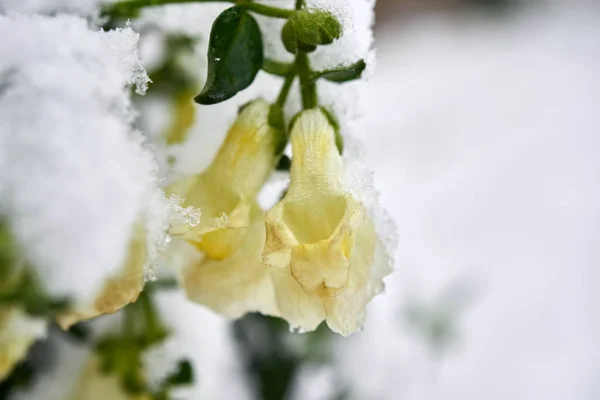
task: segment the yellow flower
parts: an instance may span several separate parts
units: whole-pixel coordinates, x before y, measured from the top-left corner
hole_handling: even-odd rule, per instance
[[[25,357],[30,346],[36,339],[44,336],[46,331],[46,324],[44,320],[31,317],[26,314],[19,308],[13,306],[0,309],[0,381],[10,372],[14,365]]]
[[[185,239],[195,247],[195,252],[191,247],[179,244],[177,251],[185,251],[185,263],[181,275],[182,284],[189,298],[230,317],[238,317],[252,310],[273,315],[277,314],[272,285],[268,271],[262,260],[262,250],[265,235],[264,213],[256,202],[256,196],[273,170],[283,134],[268,124],[269,104],[263,100],[255,100],[243,108],[209,167],[199,175],[176,183],[169,190],[184,198],[184,205],[200,209],[202,216],[201,223],[187,230],[171,233]]]
[[[57,316],[57,322],[65,330],[76,323],[105,314],[115,313],[128,304],[136,301],[144,285],[144,269],[147,261],[146,244],[146,231],[141,226],[137,226],[134,230],[134,235],[130,243],[126,259],[120,273],[116,276],[108,280],[104,285],[103,289],[92,304],[77,304],[70,310]]]
[[[347,335],[361,327],[364,321],[366,305],[381,285],[381,274],[372,269],[376,246],[378,241],[372,221],[367,217],[366,208],[350,191],[343,179],[343,161],[335,142],[335,131],[322,111],[315,109],[304,111],[295,123],[290,136],[293,154],[289,187],[285,197],[266,214],[266,240],[263,256],[265,262],[270,268],[281,316],[302,330],[314,330],[324,319],[333,331]],[[379,283],[372,281],[379,278]]]

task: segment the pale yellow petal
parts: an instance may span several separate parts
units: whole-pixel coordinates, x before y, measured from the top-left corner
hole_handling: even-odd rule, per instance
[[[345,286],[348,279],[349,266],[349,262],[341,246],[330,245],[330,241],[323,240],[316,243],[298,245],[293,248],[290,269],[292,275],[297,282],[307,291],[314,291],[321,285],[338,288]]]
[[[280,312],[280,316],[288,321],[293,326],[299,328],[303,331],[314,331],[318,326],[326,317],[325,310],[320,297],[316,292],[308,292],[304,290],[292,276],[288,268],[271,268],[270,272],[275,290],[277,303]]]
[[[254,198],[272,172],[277,156],[276,151],[284,139],[281,132],[269,125],[268,120],[270,105],[265,101],[260,99],[252,102],[245,106],[241,111],[238,118],[229,130],[226,137],[215,158],[206,172],[215,181],[225,183],[246,198]]]
[[[0,381],[11,372],[15,364],[24,359],[27,354],[29,348],[37,338],[44,336],[46,331],[46,323],[41,319],[33,318],[27,315],[17,307],[5,307],[0,310]]]
[[[57,316],[57,322],[63,329],[67,329],[74,324],[100,315],[115,313],[128,304],[136,301],[144,285],[144,268],[147,262],[146,243],[146,232],[142,227],[138,226],[134,232],[134,236],[130,243],[127,256],[120,273],[106,282],[101,292],[92,304],[81,304],[75,305],[73,309]]]
[[[275,301],[273,287],[269,273],[262,259],[262,248],[265,238],[264,213],[255,203],[251,210],[251,223],[248,228],[239,230],[244,232],[243,239],[238,248],[225,259],[215,259],[205,256],[190,257],[190,264],[183,270],[182,279],[182,284],[189,298],[194,301],[203,304],[220,313],[233,318],[237,318],[248,312],[255,311],[270,315],[278,315],[278,311]]]
[[[287,225],[283,219],[284,204],[280,202],[267,212],[265,217],[266,233],[266,237],[264,246],[263,257],[264,261],[268,266],[278,268],[284,268],[288,267],[291,261],[292,247],[298,244],[293,232]]]
[[[250,208],[258,192],[272,172],[277,157],[276,150],[281,140],[281,133],[268,125],[269,104],[262,100],[257,100],[244,107],[239,116],[228,132],[225,140],[208,168],[197,177],[184,179],[168,188],[168,192],[177,194],[184,199],[184,206],[191,206],[201,210],[202,216],[201,223],[187,230],[173,230],[171,233],[190,241],[208,257],[214,260],[224,260],[231,256],[244,242],[246,233],[245,229],[250,223]]]
[[[346,286],[340,289],[330,288],[323,288],[320,293],[327,315],[327,324],[334,331],[346,336],[362,327],[366,314],[366,306],[374,295],[369,289],[370,277],[372,269],[377,238],[375,230],[370,220],[366,220],[358,229],[356,233],[355,243],[350,260],[350,269],[349,278]]]

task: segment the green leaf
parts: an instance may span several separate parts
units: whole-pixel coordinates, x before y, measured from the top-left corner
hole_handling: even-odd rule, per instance
[[[179,360],[177,371],[168,377],[165,383],[170,386],[181,385],[185,385],[193,383],[194,379],[194,374],[192,365],[189,360]]]
[[[362,59],[357,62],[351,65],[334,69],[317,72],[311,75],[310,79],[314,81],[315,80],[321,78],[325,79],[332,82],[341,83],[353,80],[358,79],[362,76],[362,72],[365,70],[366,66],[364,59]]]
[[[208,74],[205,86],[195,99],[197,103],[206,105],[219,103],[230,98],[251,84],[263,64],[263,44],[260,29],[255,19],[240,6],[235,6],[226,10],[218,16],[212,27],[209,41],[208,60]]]

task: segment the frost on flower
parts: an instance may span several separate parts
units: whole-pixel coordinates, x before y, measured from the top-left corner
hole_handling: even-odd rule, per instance
[[[202,212],[202,222],[191,229],[172,233],[184,239],[194,247],[180,243],[173,250],[188,254],[183,258],[182,284],[190,298],[231,317],[238,317],[249,311],[258,311],[269,314],[275,314],[271,283],[267,271],[262,262],[261,252],[264,241],[264,214],[256,201],[256,196],[274,168],[281,134],[267,124],[269,104],[262,100],[257,100],[244,107],[235,123],[231,127],[224,142],[209,167],[199,175],[185,179],[172,185],[169,190],[185,198],[184,205],[199,208]]]
[[[0,43],[0,171],[0,213],[8,222],[26,260],[49,295],[73,299],[76,313],[91,316],[104,312],[113,312],[125,303],[134,299],[142,286],[145,256],[148,251],[146,217],[151,211],[151,200],[158,190],[154,175],[155,166],[152,155],[145,147],[141,135],[133,129],[127,85],[135,82],[142,90],[148,80],[134,52],[138,37],[130,28],[110,32],[92,31],[83,19],[65,16],[53,17],[12,15],[0,17],[0,35],[11,38]],[[121,277],[127,280],[122,289],[111,289]]]
[[[360,328],[364,322],[366,305],[381,289],[383,277],[389,273],[389,264],[386,259],[376,259],[376,248],[379,241],[373,221],[367,213],[367,204],[354,194],[345,177],[343,160],[336,146],[334,129],[323,112],[317,109],[304,111],[295,123],[290,136],[294,156],[291,169],[290,185],[284,198],[266,214],[266,227],[267,233],[263,259],[270,268],[279,309],[282,317],[303,330],[314,330],[324,319],[332,330],[347,335]]]

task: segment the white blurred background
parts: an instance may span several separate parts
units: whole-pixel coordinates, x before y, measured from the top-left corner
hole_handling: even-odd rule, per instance
[[[366,92],[368,109],[362,134],[369,148],[368,160],[375,172],[375,181],[383,203],[398,223],[399,239],[395,273],[387,279],[387,294],[372,301],[365,331],[338,343],[337,364],[353,384],[353,398],[378,399],[600,399],[600,260],[600,187],[598,154],[600,150],[600,5],[596,1],[526,2],[506,7],[468,8],[458,2],[381,0],[376,28],[377,72]]]

